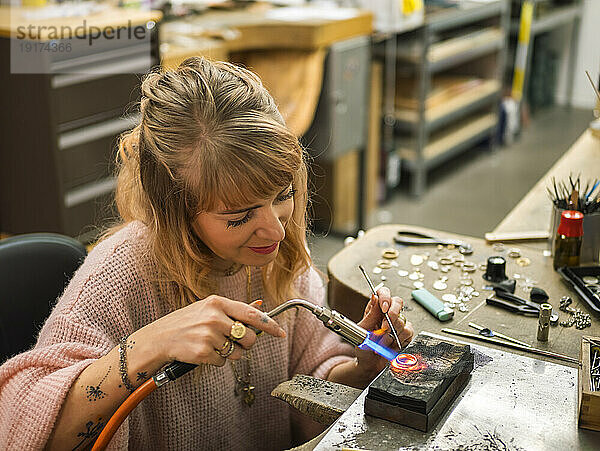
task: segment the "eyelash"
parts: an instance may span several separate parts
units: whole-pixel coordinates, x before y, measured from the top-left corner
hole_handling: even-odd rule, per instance
[[[227,228],[240,226],[248,222],[252,218],[253,214],[253,210],[250,210],[244,217],[238,220],[229,220],[227,223]],[[279,202],[284,202],[292,198],[295,194],[295,189],[291,188],[288,192],[280,196],[276,200]]]

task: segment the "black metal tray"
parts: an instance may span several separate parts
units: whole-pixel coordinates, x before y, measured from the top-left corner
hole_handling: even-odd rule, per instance
[[[598,289],[595,291],[583,281],[583,278],[587,276],[592,276],[598,278],[600,281],[600,266],[585,266],[583,267],[564,267],[556,269],[559,273],[566,281],[570,283],[579,296],[585,301],[595,314],[600,315],[600,284],[598,284]]]

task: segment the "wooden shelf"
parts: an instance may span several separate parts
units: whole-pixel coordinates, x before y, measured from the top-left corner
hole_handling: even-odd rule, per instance
[[[496,127],[497,121],[497,115],[493,113],[487,113],[482,115],[462,121],[438,134],[433,136],[423,150],[423,158],[428,164],[432,166],[446,157],[450,157],[453,153],[461,150],[469,146],[489,132],[492,128]],[[414,149],[406,147],[400,147],[397,151],[403,160],[407,160],[408,163],[417,161],[418,156]]]
[[[474,85],[471,88],[453,95],[449,92],[450,97],[434,105],[431,101],[432,106],[428,107],[425,113],[425,117],[429,131],[434,129],[441,125],[465,116],[481,106],[496,97],[500,90],[500,84],[497,80],[491,79],[485,79],[480,83],[466,82]],[[397,109],[395,117],[398,122],[399,127],[404,129],[413,128],[418,125],[419,114],[417,110],[413,109]],[[431,103],[428,98],[427,103]],[[453,90],[450,87],[448,91]]]

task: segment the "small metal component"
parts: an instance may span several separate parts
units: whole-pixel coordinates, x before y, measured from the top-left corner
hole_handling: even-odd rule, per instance
[[[521,252],[519,248],[512,248],[508,250],[508,256],[512,258],[517,258],[521,257]]]
[[[388,278],[384,275],[383,275],[380,277],[381,281],[386,281],[387,279]]]
[[[464,263],[463,261],[457,260],[454,262],[454,266],[462,268],[462,267]]]
[[[451,243],[447,245],[447,249],[452,250],[454,250],[456,247],[456,245]]]
[[[540,305],[538,321],[537,338],[538,341],[548,341],[548,338],[550,326],[550,317],[552,313],[552,308],[551,304],[544,303]]]
[[[465,286],[469,286],[473,285],[473,280],[469,278],[465,278],[460,280],[460,284]]]
[[[503,243],[494,243],[493,246],[492,245],[494,251],[499,252],[504,252],[505,248]]]
[[[454,262],[455,261],[453,257],[443,257],[439,259],[439,263],[442,265],[452,265]]]
[[[448,266],[443,266],[440,268],[441,272],[446,273],[448,273],[449,272],[451,268]]]
[[[414,283],[413,281],[413,286],[418,289],[420,289],[424,287],[424,283],[421,281],[415,281]]]
[[[413,254],[410,259],[410,261],[411,265],[416,266],[418,266],[422,264],[424,260],[423,255]]]
[[[446,294],[442,295],[442,300],[449,303],[455,303],[457,302],[457,298],[456,295],[448,293],[449,294]]]
[[[383,272],[382,268],[378,267],[376,267],[371,271],[375,274],[379,274]]]
[[[442,291],[446,289],[447,288],[447,284],[443,281],[442,280],[438,280],[433,283],[433,288],[439,291]]]
[[[516,260],[516,262],[519,266],[523,267],[528,266],[531,264],[531,260],[529,258],[525,257],[521,257]]]
[[[399,253],[400,252],[396,249],[392,248],[388,248],[384,250],[382,254],[382,257],[386,259],[394,259],[398,257]]]
[[[477,291],[473,291],[472,294],[472,296],[477,297],[481,294]]]
[[[391,266],[391,262],[388,260],[383,260],[383,259],[377,261],[377,266],[382,269],[389,269],[393,266]]]
[[[409,279],[414,281],[419,279],[419,273],[415,272],[411,273],[408,276]]]
[[[439,264],[436,262],[431,260],[427,262],[427,266],[429,266],[432,270],[437,271],[439,268]]]
[[[463,303],[459,304],[458,308],[460,312],[466,312],[468,311],[468,307]]]
[[[598,284],[599,282],[599,281],[598,277],[592,276],[583,276],[582,278],[583,282],[587,285]]]
[[[399,270],[398,269],[397,274],[402,277],[406,277],[409,273],[408,271],[404,270]]]
[[[476,264],[472,262],[464,262],[462,266],[462,271],[465,272],[469,272],[467,273],[474,272],[476,269]]]

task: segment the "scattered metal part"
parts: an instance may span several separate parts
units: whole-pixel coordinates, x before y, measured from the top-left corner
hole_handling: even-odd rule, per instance
[[[471,262],[464,262],[462,266],[462,271],[465,272],[473,272],[475,271],[477,267],[475,263]]]
[[[403,271],[402,269],[397,271],[397,274],[402,277],[406,277],[409,273],[408,271],[404,270]]]
[[[508,250],[508,256],[512,258],[517,258],[521,257],[521,252],[519,248],[512,248]]]
[[[449,293],[442,295],[442,300],[449,303],[456,303],[457,299],[456,295]]]
[[[467,304],[462,303],[460,304],[459,304],[458,308],[460,312],[467,312],[469,310],[467,306],[465,305]]]
[[[477,291],[473,291],[472,294],[472,296],[477,297],[481,294]]]
[[[452,302],[446,302],[445,301],[444,306],[448,308],[453,309],[456,307],[456,303]]]
[[[577,308],[569,307],[572,303],[572,299],[567,296],[563,296],[560,300],[559,310],[566,312],[570,315],[568,319],[559,323],[563,327],[571,327],[574,325],[576,329],[581,330],[591,326],[592,323],[590,315],[584,312]]]
[[[444,273],[448,273],[449,272],[451,268],[448,266],[441,266],[440,270]]]
[[[382,275],[381,278],[382,281],[386,281],[387,279],[388,278],[384,275]]]
[[[484,271],[488,270],[487,269],[487,265],[486,263],[483,263],[479,264],[479,270]]]
[[[386,248],[382,253],[382,257],[386,259],[395,259],[398,257],[399,253],[400,252],[396,249],[392,248]]]
[[[517,264],[522,267],[528,266],[531,264],[531,260],[529,258],[525,257],[521,257],[516,260],[516,262]]]
[[[424,287],[424,283],[420,281],[415,281],[414,283],[413,281],[413,286],[418,289],[419,289]]]
[[[499,252],[504,252],[505,248],[504,244],[502,243],[494,243],[492,247],[494,251]]]
[[[378,267],[374,267],[376,268],[373,268],[372,272],[375,274],[381,274],[382,272],[382,268]]]
[[[411,273],[408,276],[409,279],[415,281],[419,279],[419,273],[415,272]]]
[[[454,262],[454,266],[463,268],[462,267],[464,263],[463,261],[457,260]]]
[[[444,250],[444,246],[442,244],[438,244],[437,247],[437,251],[442,251]]]
[[[437,271],[439,268],[439,264],[436,262],[432,260],[431,260],[427,262],[427,264],[432,270]]]
[[[454,258],[449,256],[446,256],[439,259],[439,263],[442,265],[453,265],[453,264],[455,260]]]
[[[438,280],[433,283],[433,288],[439,291],[443,291],[443,290],[447,289],[447,285],[444,281],[440,280]]]
[[[543,256],[546,257],[550,257],[552,254],[550,250],[544,250],[543,252]]]
[[[461,285],[469,286],[473,285],[473,280],[469,278],[464,278],[466,279],[461,279],[460,282]]]
[[[399,267],[399,265],[397,261],[393,260],[390,261],[392,267]]]
[[[521,278],[521,275],[520,274],[516,274],[516,272],[513,276],[514,279],[518,279],[517,280]]]
[[[455,244],[451,244],[453,243],[447,245],[447,249],[452,250],[454,250],[456,248]]]
[[[598,284],[599,282],[599,281],[598,277],[592,276],[583,276],[582,278],[583,282],[587,285]]]
[[[422,264],[424,260],[423,255],[413,254],[410,259],[410,261],[411,265],[416,266],[418,266]]]
[[[382,269],[389,269],[392,267],[390,261],[388,260],[383,260],[383,259],[377,261],[377,266]]]

